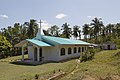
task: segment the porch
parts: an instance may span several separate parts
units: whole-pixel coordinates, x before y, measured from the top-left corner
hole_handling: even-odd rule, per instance
[[[44,52],[43,49],[44,47],[48,47],[52,46],[42,41],[34,39],[27,39],[25,40],[24,40],[21,42],[15,45],[15,47],[21,47],[22,49],[22,62],[44,62],[44,58],[46,58],[43,56],[46,56],[42,53]],[[28,60],[25,60],[24,57],[24,51],[26,47],[28,51]]]
[[[32,64],[32,62],[36,63],[40,63],[44,62],[43,52],[42,47],[36,46],[27,46],[28,54],[28,58],[26,59],[24,59],[24,51],[25,47],[23,45],[22,50],[22,57],[21,61],[24,62],[28,63],[31,62]]]

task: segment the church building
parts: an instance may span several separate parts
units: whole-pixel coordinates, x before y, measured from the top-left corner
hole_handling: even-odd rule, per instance
[[[31,39],[27,39],[22,41],[14,46],[17,47],[22,47],[22,61],[26,61],[24,59],[24,48],[27,47],[28,51],[28,58],[29,60],[34,62],[35,61],[40,62],[55,61],[59,61],[73,58],[78,57],[79,57],[81,52],[83,52],[87,50],[90,44],[90,43],[85,42],[80,40],[75,40],[63,38],[48,36],[41,35],[41,27],[40,29],[39,27],[38,32],[35,38]]]

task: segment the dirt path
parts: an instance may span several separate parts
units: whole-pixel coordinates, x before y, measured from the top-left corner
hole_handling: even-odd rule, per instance
[[[74,69],[71,73],[71,75],[75,75],[73,74],[75,73],[77,68],[79,68],[80,60],[76,60],[75,62],[77,62],[76,67]],[[87,74],[87,76],[86,74],[82,80],[96,80],[96,79]]]

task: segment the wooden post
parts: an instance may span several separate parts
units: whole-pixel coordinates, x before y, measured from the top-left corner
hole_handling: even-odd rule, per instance
[[[39,47],[37,47],[37,59],[38,63],[40,58],[39,57]]]
[[[22,61],[24,61],[24,47],[22,47]]]

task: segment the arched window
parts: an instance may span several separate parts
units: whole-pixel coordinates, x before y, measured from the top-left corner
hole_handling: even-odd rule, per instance
[[[68,48],[68,54],[71,54],[72,53],[71,48]]]
[[[78,48],[78,53],[82,52],[81,51],[81,47]]]
[[[61,48],[60,54],[61,56],[65,55],[65,48]]]
[[[74,53],[77,53],[77,49],[78,48],[74,47]]]
[[[82,47],[82,52],[84,52],[84,47]]]

